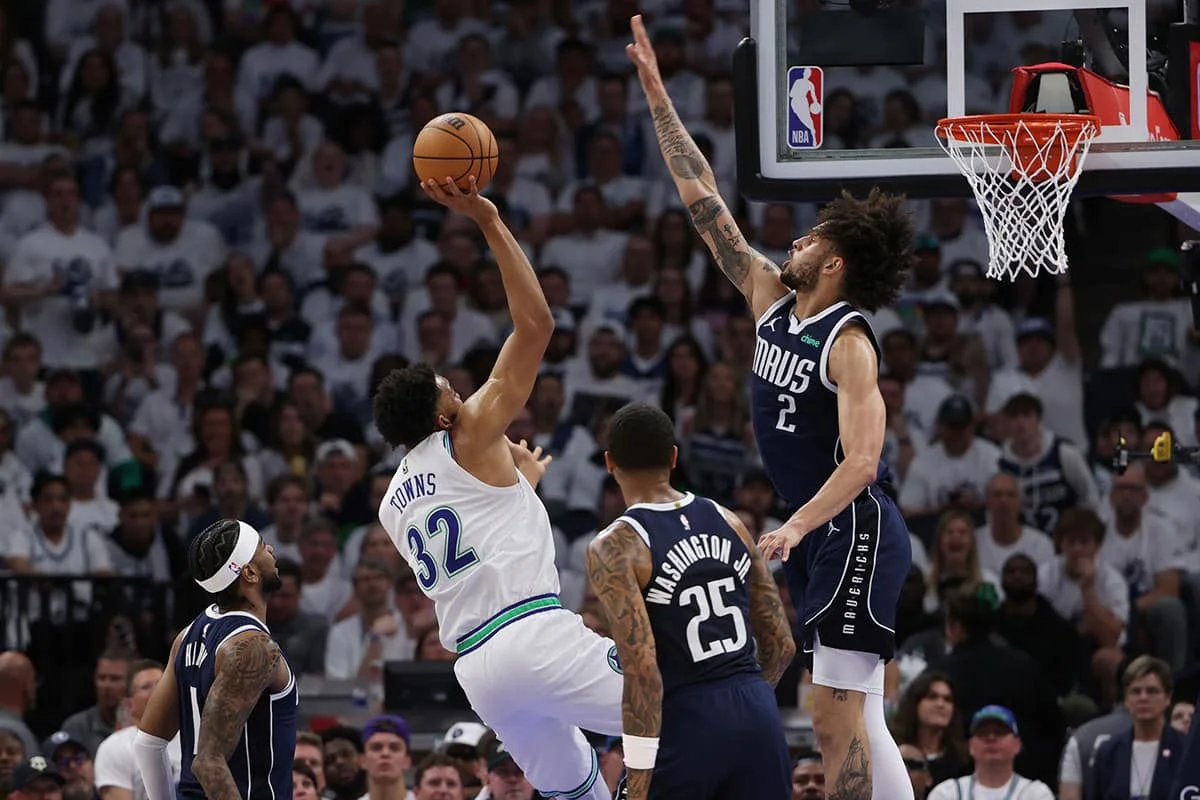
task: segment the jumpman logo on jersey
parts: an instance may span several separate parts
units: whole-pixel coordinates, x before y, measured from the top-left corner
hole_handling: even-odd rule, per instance
[[[766,325],[772,332],[775,332],[775,325],[780,319],[777,317],[770,320]]]
[[[828,524],[827,536],[831,536],[835,533],[840,532],[840,529],[836,526],[832,520]]]

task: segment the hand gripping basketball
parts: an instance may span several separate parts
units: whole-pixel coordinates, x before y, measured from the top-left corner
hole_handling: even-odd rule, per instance
[[[427,196],[450,209],[471,218],[477,222],[498,216],[498,210],[492,202],[480,194],[474,176],[468,176],[469,191],[465,192],[448,175],[440,182],[436,180],[425,180],[420,183],[421,188]]]

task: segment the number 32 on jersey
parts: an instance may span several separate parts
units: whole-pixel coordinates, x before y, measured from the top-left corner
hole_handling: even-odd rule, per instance
[[[478,563],[478,557],[473,548],[461,549],[461,520],[453,508],[445,506],[434,509],[428,514],[422,527],[410,526],[406,532],[406,539],[412,558],[416,563],[416,577],[421,587],[426,591],[432,590],[442,578],[452,578]]]

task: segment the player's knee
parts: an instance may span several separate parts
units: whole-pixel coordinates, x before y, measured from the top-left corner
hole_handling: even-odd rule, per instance
[[[844,747],[854,736],[862,734],[864,706],[866,695],[861,692],[814,685],[812,723],[818,743],[823,749],[827,747]]]

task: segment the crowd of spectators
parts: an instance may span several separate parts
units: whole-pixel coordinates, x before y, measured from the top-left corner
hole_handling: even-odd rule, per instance
[[[602,457],[612,411],[633,399],[657,401],[677,423],[681,485],[733,507],[756,536],[787,517],[756,457],[746,383],[755,354],[755,323],[696,237],[666,172],[624,49],[631,14],[646,12],[668,89],[730,200],[736,198],[730,55],[749,24],[744,4],[718,0],[572,2],[417,0],[55,0],[0,8],[0,564],[11,584],[36,588],[39,575],[95,578],[6,594],[0,665],[0,789],[18,797],[39,753],[62,771],[64,796],[128,800],[134,790],[102,768],[106,746],[137,720],[159,666],[174,631],[198,609],[182,556],[191,537],[221,516],[255,524],[279,556],[283,588],[270,598],[269,626],[298,673],[360,683],[378,706],[385,661],[454,659],[441,644],[431,606],[374,515],[397,460],[370,423],[371,388],[392,368],[418,360],[433,364],[464,397],[485,378],[510,324],[500,277],[475,228],[412,191],[412,137],[435,114],[456,109],[482,117],[496,133],[502,157],[488,191],[531,258],[557,321],[541,377],[509,436],[539,444],[556,458],[540,489],[554,527],[563,601],[601,632],[606,626],[583,577],[586,543],[624,509]],[[1151,463],[1112,473],[1116,436],[1144,448],[1168,430],[1183,444],[1198,443],[1200,353],[1173,246],[1146,251],[1144,298],[1117,301],[1100,332],[1099,362],[1085,364],[1070,277],[1041,285],[1054,296],[1043,316],[1024,287],[1004,291],[984,277],[988,242],[966,200],[912,202],[921,230],[911,280],[898,302],[871,318],[882,349],[880,387],[888,410],[884,459],[898,477],[898,501],[913,530],[914,563],[902,602],[887,700],[919,792],[1001,761],[1071,797],[1089,797],[1095,739],[1078,738],[1092,717],[1123,730],[1143,714],[1186,729],[1193,685],[1171,697],[1200,646],[1200,480],[1191,465]],[[825,110],[829,147],[924,147],[945,96],[936,2],[927,2],[933,45],[926,68],[828,69]],[[382,728],[301,736],[310,791],[345,800],[368,794],[372,771],[411,767],[406,723],[392,719]],[[976,16],[967,93],[983,112],[1005,105],[1005,65],[1049,60],[1065,25],[1057,11]],[[736,211],[755,248],[779,261],[814,217],[815,206],[739,201]],[[819,790],[819,757],[809,753],[797,763],[796,797]],[[472,728],[476,784],[503,766]],[[779,685],[780,704],[804,708],[807,688],[797,667]],[[456,772],[433,756],[414,776],[417,800],[424,776]],[[94,677],[94,697],[66,677],[72,664]],[[126,593],[108,577],[154,590]],[[371,755],[381,734],[395,753]],[[606,778],[620,766],[605,745]],[[797,21],[820,3],[791,6]]]

